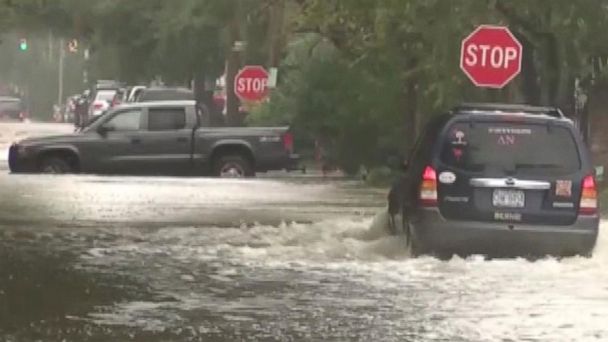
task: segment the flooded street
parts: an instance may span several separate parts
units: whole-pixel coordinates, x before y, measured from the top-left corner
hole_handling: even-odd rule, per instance
[[[608,240],[602,233],[593,258],[546,259],[533,262],[521,259],[485,261],[482,257],[441,261],[429,257],[410,259],[403,237],[389,236],[384,211],[386,190],[366,188],[353,181],[326,180],[313,176],[276,174],[245,181],[192,178],[150,178],[128,177],[9,175],[2,154],[0,176],[0,335],[4,341],[371,341],[606,341],[608,333],[605,323],[608,318]]]
[[[524,260],[484,260],[480,257],[445,262],[430,258],[409,259],[403,238],[387,235],[384,208],[385,191],[360,187],[356,182],[330,181],[309,177],[239,181],[196,179],[72,176],[13,176],[3,171],[0,180],[0,334],[4,341],[62,340],[67,341],[127,340],[144,341],[573,341],[603,341],[608,339],[608,270],[608,242],[603,234],[594,258],[549,259],[532,262]]]
[[[0,342],[302,342],[608,342],[608,1],[526,1],[184,0],[180,1],[108,0],[0,0],[0,266]]]

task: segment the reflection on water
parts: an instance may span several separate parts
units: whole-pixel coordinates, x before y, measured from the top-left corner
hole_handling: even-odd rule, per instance
[[[9,336],[29,335],[32,331],[43,331],[49,329],[53,331],[64,331],[73,325],[69,318],[85,315],[93,307],[111,304],[118,301],[152,297],[144,292],[146,288],[138,284],[129,285],[130,281],[121,275],[99,274],[94,275],[74,267],[78,255],[60,246],[45,246],[51,236],[44,234],[40,235],[30,232],[15,232],[3,231],[0,235],[0,334],[4,335],[3,341],[10,340]]]

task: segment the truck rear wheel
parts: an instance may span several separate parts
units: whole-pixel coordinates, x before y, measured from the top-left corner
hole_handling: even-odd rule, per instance
[[[254,177],[255,173],[251,162],[242,156],[238,155],[226,155],[218,158],[214,164],[213,174],[217,177],[224,178],[241,178]]]

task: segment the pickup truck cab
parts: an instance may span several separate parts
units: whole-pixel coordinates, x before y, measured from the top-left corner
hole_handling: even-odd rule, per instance
[[[221,177],[253,177],[255,173],[273,170],[296,170],[299,158],[293,151],[293,138],[287,127],[270,128],[258,127],[209,127],[207,116],[203,114],[194,101],[163,101],[123,105],[110,111],[79,132],[68,135],[23,140],[12,145],[9,151],[9,167],[13,173],[87,173],[141,175],[211,175]]]

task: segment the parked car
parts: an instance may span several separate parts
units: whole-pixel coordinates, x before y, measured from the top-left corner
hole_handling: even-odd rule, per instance
[[[145,88],[140,92],[134,102],[168,101],[194,100],[195,98],[193,91],[189,89],[185,88],[158,87],[157,87],[150,88]]]
[[[122,104],[126,102],[126,98],[128,90],[124,88],[119,88],[121,89],[117,89],[116,94],[115,92],[114,96],[110,102],[110,108],[113,108]]]
[[[29,116],[27,112],[26,108],[23,102],[20,98],[7,96],[0,96],[0,121],[26,121]]]
[[[591,255],[597,240],[599,226],[598,191],[589,152],[578,131],[559,109],[518,105],[490,104],[471,104],[457,107],[447,114],[432,119],[419,139],[407,164],[404,176],[397,181],[389,192],[389,213],[391,217],[391,228],[406,233],[413,255],[432,254],[442,257],[454,255],[484,254],[492,256],[571,255]]]
[[[118,95],[119,98],[122,89],[123,91],[124,86],[121,82],[114,80],[98,80],[95,84],[89,91],[89,107],[88,116],[91,117],[102,115],[115,105],[116,105],[115,101]]]
[[[213,128],[206,124],[209,120],[196,105],[194,101],[166,101],[122,105],[101,116],[82,131],[75,134],[37,139],[27,139],[12,145],[9,151],[9,168],[14,173],[28,172],[63,173],[81,172],[88,173],[157,175],[211,175],[221,177],[253,177],[255,173],[273,170],[295,170],[300,156],[293,153],[293,139],[287,127],[270,128],[258,127],[241,127]]]
[[[98,116],[104,114],[107,110],[111,108],[112,102],[118,91],[118,89],[98,89],[93,95],[93,99],[90,104],[89,112],[89,116],[93,117]]]

